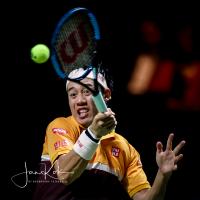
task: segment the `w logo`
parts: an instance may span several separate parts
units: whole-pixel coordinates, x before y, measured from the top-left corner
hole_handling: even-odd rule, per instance
[[[76,30],[71,32],[65,40],[61,43],[59,48],[62,61],[67,64],[73,63],[76,59],[78,54],[83,52],[86,48],[88,45],[89,38],[87,34],[86,28],[83,22],[79,24]]]

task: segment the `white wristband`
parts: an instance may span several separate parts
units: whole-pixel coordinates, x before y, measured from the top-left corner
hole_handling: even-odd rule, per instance
[[[95,135],[93,134],[89,127],[88,127],[86,131],[90,132],[89,133],[92,137],[93,138],[96,140],[100,140],[100,138],[99,138]]]
[[[86,135],[85,131],[83,131],[76,142],[73,147],[73,150],[79,155],[86,160],[91,160],[98,146],[98,143],[97,143],[93,141]]]

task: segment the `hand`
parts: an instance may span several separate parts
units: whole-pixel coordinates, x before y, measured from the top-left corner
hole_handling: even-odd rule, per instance
[[[97,138],[100,138],[105,135],[111,132],[116,127],[117,123],[115,116],[115,113],[112,112],[111,109],[107,109],[109,110],[103,113],[98,113],[94,118],[92,123],[89,127],[93,134],[95,134]]]
[[[160,171],[164,176],[169,176],[171,175],[173,171],[177,169],[177,165],[178,161],[182,159],[183,158],[183,154],[179,154],[179,152],[185,144],[185,142],[183,139],[172,151],[172,142],[175,134],[171,133],[168,138],[167,142],[166,149],[167,150],[163,151],[163,145],[161,142],[157,142],[156,147],[157,147],[156,158],[157,163]]]

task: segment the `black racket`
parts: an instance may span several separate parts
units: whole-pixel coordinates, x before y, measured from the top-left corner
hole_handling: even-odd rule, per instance
[[[52,47],[51,52],[51,59],[54,69],[60,78],[76,82],[82,85],[91,91],[93,95],[93,99],[96,106],[99,112],[104,112],[108,109],[102,95],[101,91],[99,89],[99,84],[97,80],[98,73],[99,71],[97,58],[98,54],[97,50],[100,37],[100,33],[99,26],[96,19],[95,15],[87,9],[81,7],[77,7],[67,12],[59,21],[53,34],[51,44]],[[85,78],[92,71],[94,79],[94,89],[89,88],[89,87],[80,81]],[[84,73],[80,76],[75,78],[71,78],[68,76],[70,72],[76,69],[82,68],[84,67],[85,69]]]

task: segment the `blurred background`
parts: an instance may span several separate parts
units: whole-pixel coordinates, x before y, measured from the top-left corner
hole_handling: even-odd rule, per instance
[[[87,7],[95,13],[100,26],[102,37],[102,59],[104,64],[110,71],[114,84],[111,106],[115,112],[118,121],[117,132],[126,137],[133,146],[140,152],[144,168],[152,184],[157,171],[155,157],[156,149],[155,144],[159,140],[165,144],[169,133],[175,132],[174,144],[183,139],[187,142],[183,150],[184,158],[180,163],[178,171],[174,173],[167,190],[166,200],[179,199],[186,200],[200,200],[197,184],[199,177],[197,162],[199,158],[198,137],[200,130],[199,123],[200,115],[200,41],[199,16],[197,7],[194,2],[176,5],[168,2],[154,3],[123,1],[122,2],[93,0],[80,1],[72,0],[47,2],[37,0],[33,2],[19,2],[14,6],[7,5],[10,11],[4,17],[10,17],[6,22],[3,30],[4,38],[9,38],[6,43],[6,52],[11,52],[7,60],[8,53],[4,56],[7,74],[12,76],[6,79],[5,96],[6,102],[9,106],[6,110],[6,136],[8,136],[5,157],[9,160],[6,166],[8,172],[7,183],[9,195],[20,198],[31,199],[34,184],[31,178],[25,185],[27,177],[20,178],[20,187],[15,185],[12,181],[13,176],[22,172],[26,169],[32,171],[36,170],[40,157],[47,124],[56,117],[69,115],[69,111],[65,89],[65,83],[56,76],[50,61],[42,65],[33,63],[30,58],[30,50],[36,43],[43,43],[50,46],[51,37],[57,22],[69,9],[79,6]]]

